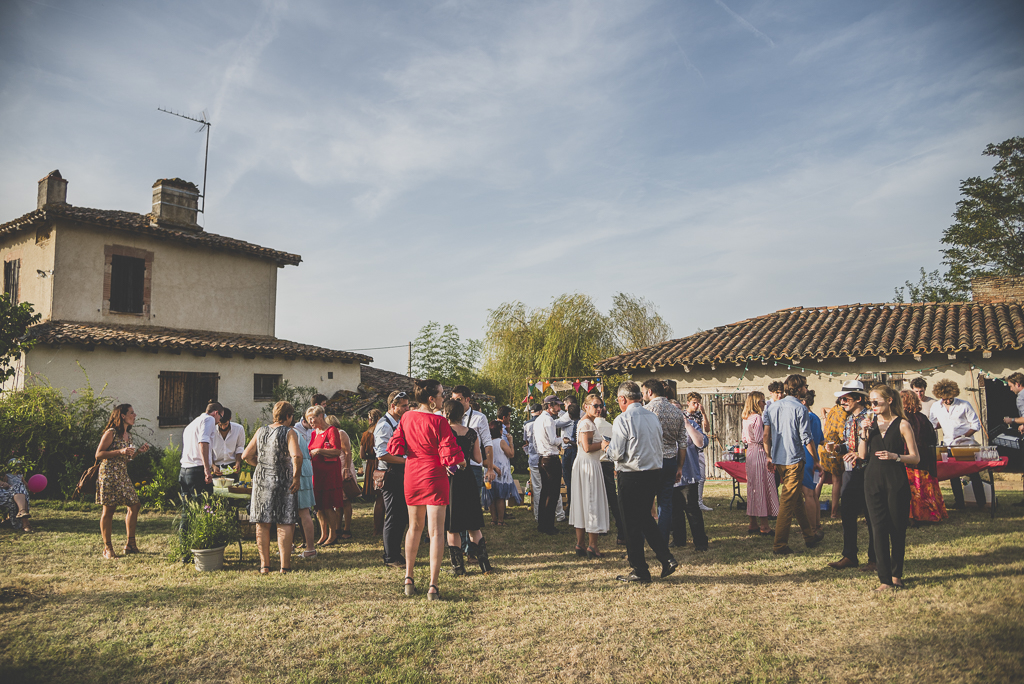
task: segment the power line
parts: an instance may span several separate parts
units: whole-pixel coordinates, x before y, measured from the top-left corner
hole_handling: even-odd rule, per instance
[[[409,344],[401,344],[403,345],[388,346],[372,348],[365,348],[345,350],[344,351],[352,352],[357,351],[363,351],[378,350],[398,348],[406,348]]]

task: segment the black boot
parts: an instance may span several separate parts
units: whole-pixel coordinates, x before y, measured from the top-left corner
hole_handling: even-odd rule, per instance
[[[492,569],[489,559],[485,539],[481,538],[481,541],[477,544],[470,542],[471,548],[475,547],[476,556],[481,570],[484,574],[488,574]]]
[[[451,561],[452,569],[455,576],[462,576],[466,574],[462,549],[456,546],[448,546]]]

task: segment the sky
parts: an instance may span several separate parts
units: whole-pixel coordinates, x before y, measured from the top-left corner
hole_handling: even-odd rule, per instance
[[[457,325],[463,338],[482,338],[489,311],[514,301],[540,308],[562,293],[585,292],[605,311],[618,291],[652,300],[678,337],[789,307],[892,301],[894,287],[940,265],[941,232],[950,225],[962,179],[991,175],[993,160],[981,154],[987,144],[1024,134],[1024,2],[1006,2],[762,0],[584,1],[199,2],[4,0],[0,4],[0,223],[34,210],[37,180],[57,168],[68,181],[68,202],[80,206],[148,213],[154,180],[174,176],[202,184],[204,139],[196,124],[158,111],[163,108],[211,120],[205,230],[302,255],[302,265],[279,270],[277,335],[285,339],[370,354],[378,367],[405,372],[408,343],[428,321]]]

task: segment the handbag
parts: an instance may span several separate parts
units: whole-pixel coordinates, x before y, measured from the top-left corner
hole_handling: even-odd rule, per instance
[[[384,488],[389,471],[387,470],[376,470],[372,473],[374,489],[378,491]]]
[[[349,501],[353,501],[361,497],[362,491],[358,483],[355,479],[347,479],[343,481],[343,491],[345,499]]]
[[[98,459],[82,475],[74,492],[71,498],[76,499],[80,497],[95,497],[98,483],[98,472],[101,464]]]

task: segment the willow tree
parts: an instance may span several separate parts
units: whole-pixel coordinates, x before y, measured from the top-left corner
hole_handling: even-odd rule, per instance
[[[600,312],[589,295],[575,293],[558,296],[548,307],[530,309],[520,301],[503,304],[489,312],[485,337],[485,361],[482,373],[505,393],[506,400],[512,401],[521,396],[528,380],[540,378],[585,376],[593,373],[596,362],[616,353],[609,318]]]
[[[671,338],[673,332],[671,326],[660,316],[654,303],[644,298],[626,293],[619,293],[613,297],[613,306],[608,316],[615,345],[615,355],[634,351],[663,342]]]

